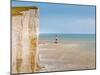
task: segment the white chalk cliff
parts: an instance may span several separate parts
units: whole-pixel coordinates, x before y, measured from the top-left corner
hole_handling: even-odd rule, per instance
[[[39,21],[39,17],[38,10],[39,12],[38,8],[34,7],[13,7],[12,10],[12,73],[26,73],[35,72],[38,68],[39,67],[38,64],[38,47],[37,49],[38,41],[38,35]]]

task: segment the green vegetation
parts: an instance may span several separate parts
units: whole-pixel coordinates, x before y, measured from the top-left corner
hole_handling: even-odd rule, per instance
[[[21,15],[23,14],[20,12],[25,11],[26,11],[30,9],[38,9],[38,8],[34,6],[35,7],[31,6],[28,6],[30,7],[23,6],[25,7],[12,7],[12,16]]]

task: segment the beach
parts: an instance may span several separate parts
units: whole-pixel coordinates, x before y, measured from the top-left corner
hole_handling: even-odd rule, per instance
[[[59,40],[57,44],[55,43],[54,42],[55,36],[53,35],[48,36],[50,37],[46,37],[49,35],[43,35],[43,37],[40,37],[39,44],[39,60],[40,58],[39,63],[42,68],[37,72],[44,72],[59,71],[63,71],[67,70],[65,71],[72,70],[78,70],[91,69],[95,69],[95,37],[88,35],[81,35],[83,36],[77,35],[73,36],[71,35],[70,37],[70,35],[66,37],[64,35],[60,35],[58,36],[59,38],[58,37]],[[62,40],[62,36],[66,38],[65,39],[63,38]]]

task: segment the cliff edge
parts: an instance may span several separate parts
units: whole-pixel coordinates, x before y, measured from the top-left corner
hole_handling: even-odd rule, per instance
[[[38,36],[39,20],[39,16],[38,11],[39,11],[37,7],[26,7],[22,6],[24,7],[12,7],[12,73],[14,74],[19,73],[23,73],[36,72],[38,69],[39,68],[38,63],[38,51],[37,47],[38,43]]]

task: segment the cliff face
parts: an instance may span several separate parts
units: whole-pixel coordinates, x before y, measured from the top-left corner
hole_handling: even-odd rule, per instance
[[[12,9],[12,73],[24,73],[35,72],[38,68],[38,53],[37,49],[38,51],[37,47],[38,41],[37,43],[38,39],[38,34],[37,30],[38,32],[39,20],[38,9],[33,7],[34,8],[30,7],[15,7],[13,8]]]

